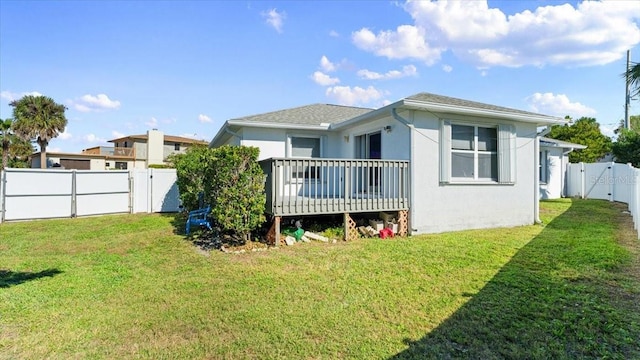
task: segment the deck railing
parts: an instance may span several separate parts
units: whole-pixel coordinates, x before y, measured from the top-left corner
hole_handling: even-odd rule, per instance
[[[122,157],[135,158],[135,148],[134,148],[115,147],[112,156],[117,157]]]
[[[318,214],[331,214],[359,212],[396,211],[409,209],[409,192],[410,186],[409,162],[398,160],[334,159],[271,158],[260,162],[266,177],[266,212],[275,216],[309,215]]]

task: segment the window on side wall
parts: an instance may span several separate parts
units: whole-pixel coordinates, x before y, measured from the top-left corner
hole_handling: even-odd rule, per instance
[[[307,137],[293,136],[290,137],[291,149],[291,157],[300,158],[319,158],[321,155],[321,138],[317,137]],[[313,166],[307,166],[302,163],[305,161],[301,161],[301,166],[293,165],[292,178],[301,180],[305,179],[318,179],[320,176],[318,168]]]
[[[441,142],[440,177],[441,183],[515,183],[515,134],[513,125],[480,125],[452,122],[444,119],[441,126]]]
[[[539,181],[546,184],[548,181],[548,151],[540,151],[539,154]]]

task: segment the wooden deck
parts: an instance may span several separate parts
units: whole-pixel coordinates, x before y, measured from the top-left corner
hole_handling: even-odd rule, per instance
[[[266,213],[275,216],[287,216],[389,211],[409,210],[409,192],[410,186],[409,161],[395,160],[335,159],[270,158],[260,162],[266,177],[265,191],[267,196],[266,203]]]

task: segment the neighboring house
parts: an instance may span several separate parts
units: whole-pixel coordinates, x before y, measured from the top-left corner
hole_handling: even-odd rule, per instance
[[[207,145],[206,141],[177,136],[165,135],[160,131],[153,129],[142,135],[132,135],[107,141],[114,143],[114,147],[99,146],[83,150],[80,154],[47,152],[47,168],[58,167],[69,169],[93,170],[147,168],[151,165],[164,165],[169,155],[176,153],[184,153],[188,147],[195,145]],[[39,152],[32,155],[31,160],[31,168],[40,168]]]
[[[397,211],[400,218],[408,212],[408,232],[413,233],[431,233],[455,230],[531,224],[538,220],[538,127],[567,123],[561,118],[427,93],[419,93],[375,110],[332,105],[317,104],[230,120],[225,123],[210,143],[211,148],[228,144],[260,147],[263,168],[267,174],[267,211],[278,224],[280,217],[333,213],[345,213],[345,223],[349,222],[349,213]]]
[[[549,138],[545,137],[540,137],[539,171],[540,193],[541,199],[554,199],[566,196],[566,172],[569,161],[569,153],[575,150],[585,149],[586,146]]]

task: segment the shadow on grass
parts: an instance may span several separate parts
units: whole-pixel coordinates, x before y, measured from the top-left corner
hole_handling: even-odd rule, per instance
[[[186,226],[187,214],[184,212],[179,212],[175,213],[161,213],[161,217],[166,217],[170,219],[170,222],[174,230],[173,231],[174,234],[179,235],[186,236]]]
[[[8,270],[0,269],[0,288],[8,288],[12,286],[19,285],[25,282],[45,277],[52,277],[58,274],[62,273],[62,271],[55,269],[49,269],[38,272],[19,272]]]
[[[597,201],[573,201],[570,208],[547,225],[541,233],[523,248],[476,294],[460,294],[471,297],[469,301],[427,335],[416,341],[407,340],[408,349],[392,357],[397,359],[550,359],[600,358],[621,359],[640,358],[640,298],[637,287],[622,286],[630,280],[623,271],[630,259],[630,253],[617,244],[615,236],[621,212]]]

